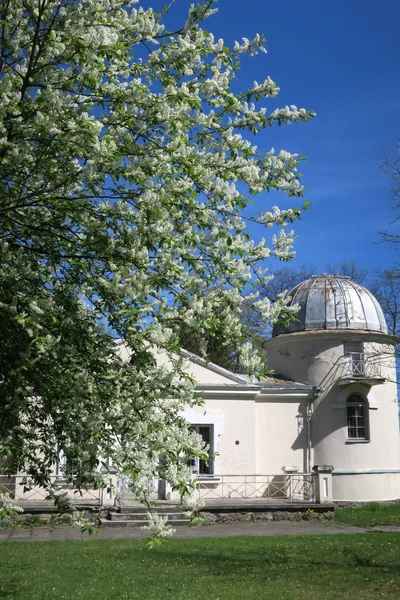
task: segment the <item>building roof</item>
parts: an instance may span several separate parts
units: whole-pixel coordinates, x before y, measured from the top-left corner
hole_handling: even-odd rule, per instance
[[[291,321],[287,327],[274,327],[273,337],[285,333],[319,330],[347,330],[367,330],[387,334],[388,330],[382,309],[373,294],[364,287],[352,281],[347,277],[323,274],[314,276],[295,287],[290,293],[291,299],[289,305],[296,305],[300,307],[296,315],[296,319]]]
[[[214,363],[210,362],[199,356],[182,348],[181,348],[180,352],[182,356],[192,362],[205,368],[211,372],[215,373],[224,377],[236,383],[245,385],[249,382],[249,378],[244,374],[237,374],[230,371]]]
[[[295,390],[305,393],[315,393],[315,388],[314,386],[295,381],[281,374],[272,374],[260,380],[249,378],[245,373],[237,374],[204,359],[186,350],[181,349],[181,355],[193,363],[202,366],[208,371],[209,377],[203,372],[203,379],[197,381],[196,390],[203,393],[208,392],[212,395],[216,393],[233,395],[238,394],[244,394],[257,395],[263,390],[269,390],[274,391],[285,390],[288,392]],[[226,382],[213,380],[213,373],[225,376]]]

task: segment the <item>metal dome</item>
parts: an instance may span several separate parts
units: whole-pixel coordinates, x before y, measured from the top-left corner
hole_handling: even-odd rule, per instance
[[[301,283],[290,292],[291,300],[289,305],[299,305],[300,309],[296,314],[296,320],[291,321],[287,327],[275,326],[273,336],[279,335],[283,333],[291,333],[304,331],[345,329],[352,330],[358,329],[374,331],[387,334],[388,330],[382,309],[376,298],[366,288],[352,281],[347,277],[323,274],[315,276]]]

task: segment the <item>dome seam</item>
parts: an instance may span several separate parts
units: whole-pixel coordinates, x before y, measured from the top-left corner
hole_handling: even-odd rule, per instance
[[[339,278],[335,278],[335,280],[342,291],[344,302],[345,319],[346,323],[346,327],[347,329],[350,325],[350,321],[348,308],[347,304],[346,291],[345,287],[342,283]]]
[[[350,280],[349,281],[349,282],[351,286],[355,291],[360,301],[361,306],[364,316],[364,318],[366,329],[368,329],[368,322],[366,313],[364,305],[360,294],[355,283]]]

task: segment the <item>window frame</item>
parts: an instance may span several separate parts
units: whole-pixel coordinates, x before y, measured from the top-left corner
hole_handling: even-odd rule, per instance
[[[208,478],[214,476],[215,472],[215,465],[212,456],[214,452],[214,424],[212,423],[199,424],[195,423],[191,423],[190,428],[198,434],[201,435],[200,429],[207,428],[209,431],[209,439],[207,440],[202,436],[204,441],[209,445],[209,457],[208,466],[204,460],[197,457],[191,460],[191,465],[193,474],[199,479],[202,478]]]
[[[347,398],[346,403],[346,429],[347,443],[368,443],[370,440],[369,409],[368,400],[359,393],[352,392]],[[354,430],[356,436],[350,436],[350,429]],[[357,408],[362,409],[357,412]],[[362,424],[360,426],[360,420]]]
[[[348,367],[350,371],[353,376],[361,376],[365,375],[366,370],[365,357],[365,349],[363,341],[357,340],[351,341],[344,341],[343,347],[344,357],[348,359]]]

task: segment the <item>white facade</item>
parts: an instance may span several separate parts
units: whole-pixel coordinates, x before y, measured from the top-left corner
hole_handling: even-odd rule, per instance
[[[300,305],[297,319],[285,331],[276,329],[272,338],[265,342],[269,366],[275,373],[264,381],[252,383],[243,375],[234,374],[183,350],[188,363],[188,370],[197,382],[197,390],[203,395],[204,405],[186,409],[184,416],[209,444],[214,457],[209,464],[194,461],[192,467],[199,484],[199,495],[208,499],[233,498],[288,498],[302,500],[314,499],[312,484],[318,479],[319,501],[380,501],[400,499],[400,443],[396,375],[394,352],[397,339],[388,334],[382,311],[375,298],[366,289],[344,278],[322,276],[308,280],[293,290],[292,302]],[[109,490],[86,491],[84,500],[88,503],[113,505],[115,498],[114,489],[122,491],[124,482],[111,475]],[[174,494],[164,485],[152,482],[154,491],[161,497],[174,499]],[[41,499],[40,492],[34,489],[22,500]],[[118,350],[128,361],[130,353],[122,344]],[[316,466],[319,474],[310,476]],[[4,482],[5,489],[9,489],[10,482]],[[333,466],[332,476],[326,467]]]
[[[225,476],[247,477],[253,486],[267,476],[278,482],[294,468],[303,473],[310,473],[314,466],[333,465],[333,501],[350,501],[394,500],[400,497],[400,446],[396,376],[394,349],[397,340],[388,334],[382,311],[376,300],[367,290],[345,278],[321,276],[304,282],[293,291],[293,303],[301,304],[297,319],[286,331],[276,330],[273,337],[265,343],[269,366],[277,376],[255,384],[187,353],[191,371],[204,398],[204,405],[186,412],[185,417],[193,426],[209,427],[211,450],[217,454],[207,473],[198,473],[202,489],[217,490]],[[234,477],[230,480],[231,488],[235,490]]]
[[[335,501],[368,500],[387,500],[400,498],[400,451],[397,394],[393,346],[387,335],[354,330],[328,332],[322,331],[286,334],[271,339],[267,345],[271,367],[280,370],[284,367],[289,376],[302,375],[302,380],[319,388],[318,393],[312,404],[311,433],[312,447],[312,462],[317,465],[330,464],[334,467],[333,476],[333,496]],[[365,401],[364,432],[352,439],[349,435],[349,399],[355,396]],[[345,353],[346,346],[363,341],[363,373],[352,373],[352,365],[345,364],[349,361]]]

